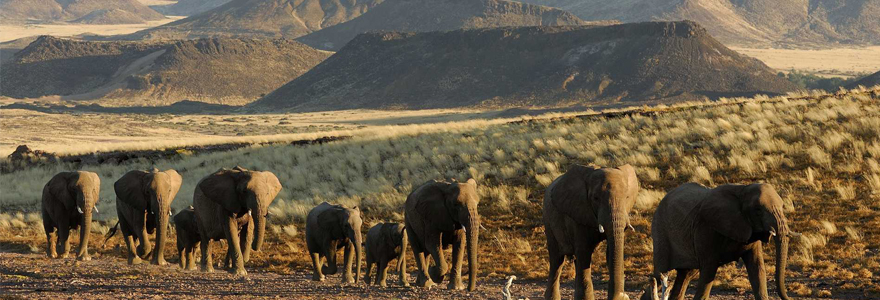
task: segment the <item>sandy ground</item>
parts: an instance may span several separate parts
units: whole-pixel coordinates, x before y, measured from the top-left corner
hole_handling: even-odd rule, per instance
[[[312,282],[310,272],[301,270],[286,274],[271,273],[248,267],[248,277],[237,277],[221,270],[208,274],[197,271],[182,271],[174,264],[163,266],[144,265],[128,266],[123,259],[114,257],[94,257],[90,262],[77,262],[73,259],[49,259],[40,254],[0,253],[0,293],[3,299],[63,299],[67,298],[92,299],[162,299],[250,299],[261,298],[337,299],[502,299],[501,291],[506,282],[505,278],[493,278],[481,279],[475,292],[446,290],[445,287],[429,289],[401,286],[396,282],[397,276],[389,275],[388,281],[389,287],[368,286],[363,283],[344,285],[339,284],[341,275],[331,275],[323,282]],[[516,280],[510,289],[514,299],[543,299],[544,280]],[[751,299],[752,295],[745,293],[715,291],[712,299]],[[606,284],[596,284],[596,299],[606,299]],[[573,290],[570,281],[562,285],[562,298],[571,298]],[[637,288],[627,288],[630,299],[638,299],[642,292]],[[855,296],[822,299],[868,299]],[[413,283],[414,277],[410,273],[409,280]]]
[[[798,71],[810,73],[818,73],[817,75],[840,77],[850,77],[855,73],[873,73],[880,70],[880,46],[859,48],[847,48],[812,50],[788,49],[761,49],[729,47],[740,53],[759,59],[770,67],[779,71],[788,71],[793,69]]]
[[[141,30],[162,25],[180,19],[184,17],[171,16],[162,20],[152,21],[142,24],[108,25],[67,24],[39,24],[17,25],[0,25],[0,42],[4,42],[30,36],[42,35],[65,36],[73,36],[86,33],[100,35],[116,35],[132,33]]]

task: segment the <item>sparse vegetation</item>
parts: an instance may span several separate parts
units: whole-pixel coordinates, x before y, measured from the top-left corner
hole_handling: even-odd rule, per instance
[[[546,277],[546,248],[540,215],[545,186],[574,163],[608,166],[632,164],[639,174],[642,190],[632,222],[637,231],[627,234],[627,277],[636,282],[643,281],[650,269],[650,222],[654,207],[666,190],[695,179],[705,184],[766,182],[775,185],[791,211],[786,213],[792,229],[802,234],[792,242],[791,287],[796,294],[838,294],[843,290],[877,291],[878,283],[860,274],[880,274],[880,258],[874,249],[880,248],[880,202],[873,182],[860,174],[876,175],[880,156],[880,126],[865,126],[880,123],[880,87],[837,95],[816,92],[780,98],[724,99],[717,103],[651,108],[649,114],[623,114],[612,117],[590,116],[532,120],[512,123],[474,121],[458,124],[388,127],[383,134],[361,135],[349,140],[310,147],[268,146],[194,156],[175,161],[136,162],[117,166],[102,165],[87,168],[101,175],[102,188],[97,219],[109,222],[115,215],[112,183],[127,170],[153,167],[177,169],[185,179],[174,208],[189,206],[196,181],[218,168],[236,166],[275,172],[284,187],[270,210],[274,233],[257,261],[268,261],[273,272],[289,267],[304,269],[309,264],[299,235],[307,210],[322,201],[361,206],[368,224],[381,220],[402,221],[402,204],[412,187],[430,179],[455,179],[462,181],[472,177],[478,180],[486,242],[483,259],[485,276]],[[69,167],[60,165],[0,175],[3,212],[38,212],[41,187],[53,174]],[[746,272],[740,267],[721,268],[720,287],[739,288]],[[821,280],[844,280],[850,286],[819,286]],[[595,265],[593,274],[608,280],[603,262]],[[600,249],[593,261],[604,262],[604,250]],[[22,243],[44,247],[38,238]],[[772,265],[773,256],[769,245],[765,258]],[[12,222],[0,217],[0,224],[13,228]]]

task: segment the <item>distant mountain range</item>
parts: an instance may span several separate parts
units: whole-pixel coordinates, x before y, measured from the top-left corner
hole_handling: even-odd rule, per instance
[[[443,31],[461,29],[530,26],[583,25],[588,23],[570,13],[559,9],[503,0],[386,0],[359,17],[344,23],[322,29],[299,38],[299,41],[320,49],[337,50],[359,34],[372,31],[390,31],[413,32]]]
[[[231,1],[229,0],[180,0],[175,3],[170,5],[158,6],[152,7],[156,10],[166,15],[181,16],[188,16],[193,15],[213,9]]]
[[[0,95],[16,98],[31,98],[59,95],[64,99],[77,100],[104,99],[108,100],[119,99],[125,106],[164,105],[183,100],[194,100],[210,103],[240,105],[254,100],[302,74],[328,57],[331,53],[314,49],[293,40],[264,40],[219,38],[155,43],[125,42],[92,42],[68,40],[44,36],[37,39],[4,64],[0,74],[3,84]]]
[[[837,43],[860,43],[880,44],[880,0],[624,0],[618,1],[596,0],[521,0],[531,3],[556,7],[569,11],[585,20],[615,19],[625,22],[633,22],[659,20],[693,20],[706,27],[711,34],[726,44],[791,46],[796,45],[827,45]]]
[[[560,106],[606,104],[611,105],[656,103],[719,97],[785,93],[796,89],[791,83],[779,77],[763,63],[730,50],[709,35],[704,28],[693,22],[650,22],[605,26],[578,26],[478,29],[420,33],[383,32],[358,35],[338,52],[311,70],[249,106],[254,111],[296,110],[309,111],[368,108],[393,109],[412,109],[469,107]]]
[[[0,0],[0,22],[5,24],[28,23],[38,23],[71,22],[93,24],[131,24],[164,19],[163,15],[135,0]]]

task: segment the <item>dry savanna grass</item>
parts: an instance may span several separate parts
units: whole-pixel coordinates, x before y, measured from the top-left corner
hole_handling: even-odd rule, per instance
[[[98,173],[102,180],[99,221],[112,223],[115,219],[112,183],[129,169],[176,168],[185,179],[174,208],[189,206],[196,181],[221,167],[239,166],[275,172],[284,187],[273,205],[268,250],[258,255],[253,265],[282,273],[309,267],[302,237],[304,217],[310,208],[323,201],[361,206],[368,226],[383,221],[401,221],[404,200],[413,187],[431,179],[477,179],[482,200],[480,210],[485,228],[481,234],[483,276],[516,275],[521,278],[543,278],[547,274],[546,246],[541,219],[541,204],[545,186],[573,164],[634,165],[643,187],[631,220],[636,231],[627,235],[627,276],[630,287],[641,286],[651,269],[650,223],[654,208],[667,190],[692,180],[707,185],[762,182],[774,184],[784,200],[791,228],[802,234],[793,240],[789,280],[792,294],[817,297],[847,293],[880,296],[880,285],[873,276],[880,273],[880,195],[877,191],[880,164],[880,87],[835,94],[810,93],[777,98],[729,99],[711,104],[653,108],[651,114],[551,118],[509,123],[484,122],[478,126],[456,126],[451,122],[441,129],[408,129],[389,134],[360,135],[348,140],[309,147],[268,146],[191,156],[178,160],[95,166],[84,168]],[[3,193],[0,208],[7,213],[1,219],[3,245],[23,245],[21,251],[42,251],[45,244],[39,234],[37,213],[42,185],[55,173],[69,168],[64,164],[0,175]],[[744,268],[736,264],[720,269],[718,288],[749,292]],[[594,254],[594,277],[607,281],[603,248]],[[765,246],[765,259],[773,266],[772,245]],[[104,250],[104,255],[122,256],[121,250]],[[107,227],[96,227],[96,235]]]

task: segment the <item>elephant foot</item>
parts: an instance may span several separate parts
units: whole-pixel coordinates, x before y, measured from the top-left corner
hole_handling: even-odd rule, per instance
[[[344,276],[343,283],[352,284],[356,283],[355,282],[354,278],[350,275],[346,275],[348,276]]]
[[[436,285],[431,279],[426,276],[422,274],[421,273],[418,277],[416,284],[417,286],[426,288],[430,289],[432,287]]]
[[[325,276],[324,275],[319,273],[314,273],[312,277],[312,281],[324,282],[323,281],[325,280]]]
[[[188,266],[184,269],[187,271],[195,271],[197,268],[193,265],[189,265],[191,266]]]
[[[433,266],[429,268],[429,274],[432,281],[436,283],[441,283],[446,273],[445,271],[441,271],[439,267],[435,266]]]
[[[627,294],[623,293],[620,293],[613,297],[613,300],[630,300],[629,296]]]
[[[214,269],[212,265],[208,264],[207,265],[203,265],[201,269],[202,269],[202,271],[206,273],[210,273],[214,272]]]
[[[151,264],[156,265],[163,266],[167,265],[167,262],[164,260],[155,260],[155,259],[151,261]]]
[[[63,253],[59,255],[58,254],[58,258],[64,259],[68,258],[68,253]]]
[[[81,255],[77,257],[78,262],[79,261],[89,261],[91,260],[91,256],[89,255]]]
[[[128,264],[131,265],[138,265],[143,263],[142,259],[137,256],[135,256],[128,259]]]
[[[544,299],[549,300],[560,300],[561,298],[560,293],[558,289],[552,289],[554,290],[549,289],[545,291],[544,295]]]
[[[243,268],[239,269],[231,269],[230,268],[229,273],[235,274],[237,276],[247,276],[247,271]]]
[[[464,289],[464,285],[461,280],[461,278],[457,278],[450,281],[450,282],[447,286],[448,289],[453,290],[460,290]]]
[[[48,255],[47,253],[47,257],[51,259],[57,258],[57,254],[53,253],[49,253]]]
[[[401,286],[408,287],[410,286],[409,282],[404,280],[401,280],[400,283]]]

